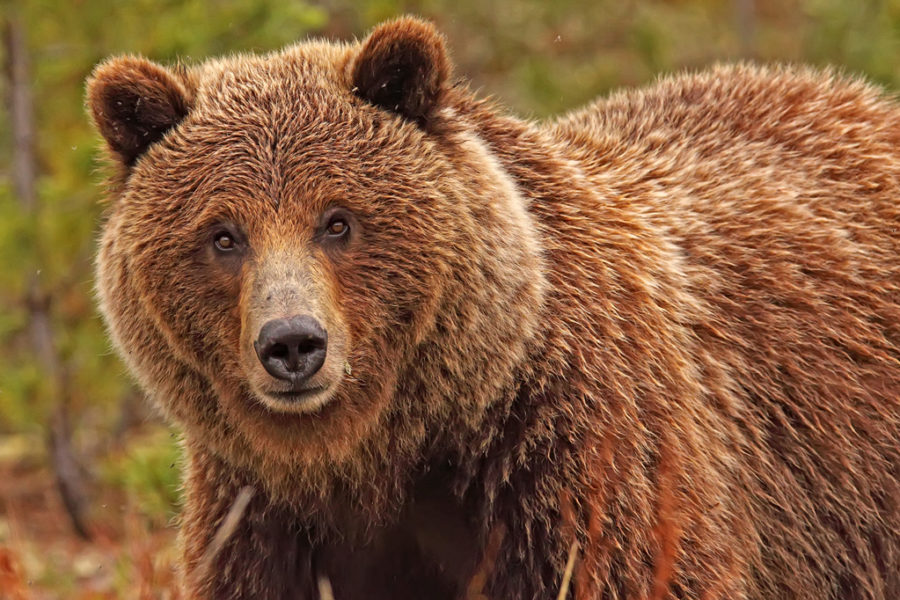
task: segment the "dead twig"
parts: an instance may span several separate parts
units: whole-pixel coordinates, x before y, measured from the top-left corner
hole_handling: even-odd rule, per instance
[[[318,579],[318,588],[319,592],[320,600],[334,600],[333,590],[329,579],[325,576],[320,576]]]
[[[564,600],[567,596],[570,585],[579,546],[578,540],[572,542],[569,552],[567,562],[560,588],[557,600]]]

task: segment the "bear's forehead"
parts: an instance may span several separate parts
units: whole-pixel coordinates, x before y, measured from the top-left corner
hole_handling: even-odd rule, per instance
[[[155,190],[163,191],[169,181],[173,197],[188,182],[192,182],[192,196],[257,198],[262,202],[285,206],[289,198],[342,197],[383,185],[393,188],[409,179],[411,174],[432,171],[430,146],[416,126],[363,101],[353,91],[349,70],[355,53],[352,46],[325,44],[301,44],[281,52],[263,56],[239,56],[207,62],[193,73],[196,83],[193,107],[161,160],[152,176]]]
[[[200,66],[193,74],[196,82],[193,106],[188,117],[180,128],[192,149],[223,154],[222,150],[275,145],[281,153],[314,155],[317,149],[330,153],[348,153],[375,163],[381,162],[386,150],[396,149],[401,156],[394,155],[395,160],[408,153],[412,139],[421,137],[414,125],[369,104],[355,94],[349,71],[356,51],[353,46],[318,43],[304,43],[277,53],[261,56],[239,56],[211,61]]]
[[[266,55],[239,55],[207,62],[197,70],[198,80],[195,109],[201,111],[216,111],[235,115],[284,111],[313,110],[324,113],[333,112],[353,102],[353,93],[346,67],[353,56],[349,46],[311,42],[297,45],[282,51]]]

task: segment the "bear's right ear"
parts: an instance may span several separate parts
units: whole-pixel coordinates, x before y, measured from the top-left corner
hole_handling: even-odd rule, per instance
[[[355,93],[372,104],[400,115],[426,128],[433,113],[439,106],[450,75],[450,63],[443,37],[432,24],[412,17],[403,17],[376,27],[364,42],[360,51],[353,64],[352,79]]]
[[[132,57],[113,58],[98,66],[87,82],[87,103],[95,124],[111,150],[123,164],[130,167],[152,144],[160,140],[167,131],[176,125],[187,115],[189,108],[188,94],[184,86],[177,76],[164,68],[145,59]]]

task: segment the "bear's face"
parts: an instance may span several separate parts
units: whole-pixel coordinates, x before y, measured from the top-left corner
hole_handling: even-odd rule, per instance
[[[366,342],[397,336],[436,291],[429,281],[440,270],[441,236],[426,232],[452,231],[452,219],[436,224],[434,215],[452,216],[457,210],[448,205],[428,214],[415,208],[423,201],[436,207],[448,202],[438,180],[428,181],[427,172],[441,172],[440,159],[412,149],[424,146],[423,136],[416,126],[381,127],[370,107],[337,86],[328,90],[326,76],[340,76],[340,71],[314,73],[306,83],[302,57],[294,64],[281,59],[250,60],[206,76],[200,85],[195,107],[166,140],[165,152],[149,152],[132,173],[119,209],[134,244],[133,269],[142,274],[144,302],[168,328],[171,342],[189,362],[209,372],[209,377],[231,376],[246,383],[256,399],[275,412],[316,413],[343,387],[352,386],[366,370],[367,357],[392,353],[392,348],[362,348]],[[415,243],[416,260],[409,260],[400,249]],[[267,82],[264,91],[251,86],[259,79]],[[372,330],[389,325],[391,331]]]
[[[309,43],[266,57],[241,57],[210,62],[190,71],[170,71],[138,58],[115,59],[98,68],[89,86],[89,102],[97,125],[123,167],[123,181],[106,225],[97,268],[101,305],[114,337],[133,370],[173,416],[223,448],[236,432],[256,454],[285,463],[340,462],[368,440],[392,437],[379,423],[401,422],[420,443],[426,419],[444,419],[470,402],[483,409],[523,352],[524,340],[531,334],[542,287],[536,238],[520,195],[477,140],[453,126],[445,98],[449,68],[441,39],[431,28],[415,21],[401,21],[376,31],[361,47]],[[216,397],[188,400],[175,397],[200,384],[179,379],[187,371]],[[487,361],[502,350],[511,357]],[[517,298],[521,309],[504,306]]]

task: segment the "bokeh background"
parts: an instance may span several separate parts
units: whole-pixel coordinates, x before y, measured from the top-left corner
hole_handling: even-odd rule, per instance
[[[92,295],[92,263],[96,236],[103,209],[102,162],[98,138],[89,126],[83,106],[84,80],[96,63],[111,54],[136,53],[164,62],[191,61],[234,51],[267,51],[310,36],[340,39],[359,37],[380,20],[412,12],[433,19],[449,38],[457,73],[523,116],[537,119],[571,109],[616,87],[645,84],[661,73],[698,68],[723,60],[788,61],[837,66],[896,90],[900,85],[900,0],[429,0],[385,0],[304,2],[295,0],[0,0],[1,31],[0,109],[0,598],[173,598],[174,526],[179,500],[178,436],[155,417],[109,347]]]

